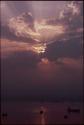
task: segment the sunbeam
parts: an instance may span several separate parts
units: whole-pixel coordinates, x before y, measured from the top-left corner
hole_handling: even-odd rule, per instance
[[[9,18],[13,17],[14,15],[13,11],[10,7],[6,1],[1,1],[1,23],[4,24],[5,23],[6,24]]]

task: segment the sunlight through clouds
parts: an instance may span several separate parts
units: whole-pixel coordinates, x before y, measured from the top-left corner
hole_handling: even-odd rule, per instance
[[[80,5],[81,7],[81,3],[79,4],[75,2],[69,2],[63,3],[63,7],[60,9],[61,5],[62,7],[62,1],[58,7],[56,3],[60,3],[58,2],[54,2],[53,7],[51,3],[52,2],[45,1],[47,2],[41,1],[37,2],[39,1],[21,2],[20,4],[21,6],[24,2],[24,6],[28,8],[26,9],[25,7],[25,11],[22,12],[22,10],[17,14],[15,14],[16,10],[18,11],[17,8],[18,2],[10,3],[12,2],[1,1],[1,17],[3,23],[5,19],[7,21],[6,24],[4,27],[6,26],[8,32],[12,34],[11,38],[16,38],[12,41],[20,42],[26,43],[28,50],[30,49],[39,54],[45,52],[48,45],[53,43],[56,42],[62,41],[64,42],[74,38],[78,38],[82,37],[83,28],[82,27],[82,16],[80,16],[81,10]],[[7,20],[5,18],[5,13],[7,17]],[[7,36],[8,34],[4,31]],[[14,8],[15,4],[17,6]],[[51,14],[54,13],[54,16]],[[48,8],[51,7],[51,9]],[[10,9],[13,8],[13,10]],[[56,10],[57,8],[57,12]],[[44,12],[45,10],[45,14]],[[79,22],[79,26],[78,24]],[[7,37],[9,37],[8,35]],[[2,29],[3,31],[3,28]]]

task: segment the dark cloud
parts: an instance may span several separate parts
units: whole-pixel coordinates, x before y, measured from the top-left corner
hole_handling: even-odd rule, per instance
[[[31,13],[26,12],[22,14],[22,15],[24,22],[28,24],[31,29],[35,31],[34,24],[34,19]]]
[[[79,2],[81,1],[69,1],[66,6],[65,10],[63,11],[62,12],[62,17],[61,17],[59,22],[63,23],[66,27],[66,34],[64,36],[66,40],[66,41],[64,44],[63,42],[64,46],[63,50],[61,54],[65,55],[64,56],[76,58],[76,57],[78,58],[83,55],[83,1]]]
[[[73,101],[71,100],[77,101],[81,99],[82,80],[82,71],[80,67],[81,67],[79,62],[78,62],[74,59],[67,59],[67,58],[61,63],[53,63],[53,61],[49,61],[47,65],[46,63],[41,61],[41,58],[34,53],[30,52],[22,52],[18,53],[18,52],[8,58],[6,58],[2,59],[2,84],[6,85],[8,99],[12,97],[13,98],[26,100],[31,101],[33,100],[38,101],[36,100],[43,101],[60,101],[64,100]],[[55,62],[55,59],[54,61]]]
[[[10,57],[6,58],[6,62],[4,61],[5,59],[2,59],[2,63],[5,67],[6,65],[8,69],[9,67],[10,69],[14,68],[14,66],[19,68],[20,67],[25,67],[23,68],[27,67],[29,70],[29,68],[33,68],[36,67],[37,63],[40,61],[40,57],[35,54],[34,52],[30,51],[23,51],[19,52],[16,52],[11,55],[13,56],[8,56]]]
[[[68,1],[70,2],[66,2],[66,7],[61,11],[60,12],[59,17],[55,19],[54,17],[54,19],[46,20],[47,23],[51,25],[51,24],[55,25],[58,24],[62,24],[66,26],[68,28],[66,29],[70,31],[71,30],[75,30],[79,28],[82,28],[83,26],[83,2],[81,1],[82,2],[76,1]]]
[[[68,40],[65,42],[62,41],[58,42],[60,41],[56,42],[52,43],[52,44],[47,46],[46,53],[45,51],[44,56],[48,58],[50,60],[54,60],[59,57],[63,57],[76,58],[80,58],[83,54],[83,46],[81,40],[82,42],[82,38],[78,37],[80,38],[73,38],[69,40]]]
[[[67,3],[66,7],[64,11],[62,11],[62,16],[60,20],[61,22],[68,26],[69,30],[75,29],[74,30],[78,28],[82,28],[83,26],[83,12],[82,14],[83,10],[83,3],[82,2],[80,3],[76,1],[72,1],[68,3]]]

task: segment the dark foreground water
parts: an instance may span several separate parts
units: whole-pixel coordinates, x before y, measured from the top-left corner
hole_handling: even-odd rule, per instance
[[[5,106],[2,102],[2,108],[1,106],[2,112],[7,111],[8,115],[7,118],[2,116],[1,115],[2,124],[12,125],[12,124],[16,125],[20,124],[25,125],[34,125],[32,124],[38,125],[55,124],[55,125],[58,124],[83,124],[83,104],[81,103],[36,103],[30,102],[32,103],[24,102],[9,102],[6,104],[5,102]],[[76,108],[80,109],[80,113],[69,113],[68,114],[67,109],[69,105],[72,108]],[[41,114],[40,110],[41,112],[42,109],[44,113],[42,114]],[[65,115],[65,119],[64,117]]]

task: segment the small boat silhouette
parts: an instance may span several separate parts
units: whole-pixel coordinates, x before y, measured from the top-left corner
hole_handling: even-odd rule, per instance
[[[40,110],[40,114],[43,114],[45,112],[42,110]]]
[[[41,125],[45,125],[45,114],[46,112],[44,107],[42,105],[41,108],[40,112],[41,118]]]
[[[80,113],[80,109],[74,108],[70,108],[69,106],[67,110],[69,114],[70,113]]]
[[[2,115],[3,119],[7,119],[8,114],[6,113],[2,113]]]
[[[64,115],[64,119],[67,119],[68,117],[68,115]]]

